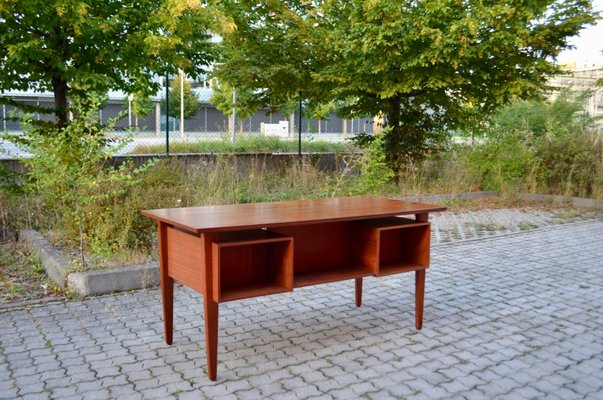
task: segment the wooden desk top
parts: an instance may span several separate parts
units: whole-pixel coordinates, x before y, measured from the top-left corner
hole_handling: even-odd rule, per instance
[[[255,203],[147,210],[142,211],[142,215],[170,224],[195,233],[208,232],[214,232],[272,227],[343,221],[411,214],[445,211],[446,207],[408,202],[383,198],[359,196],[360,197],[329,198],[313,200],[302,200],[275,202]]]

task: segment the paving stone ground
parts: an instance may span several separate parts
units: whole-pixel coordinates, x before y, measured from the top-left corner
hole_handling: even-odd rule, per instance
[[[290,293],[220,305],[218,382],[210,382],[205,375],[205,355],[202,296],[184,287],[176,287],[174,345],[163,343],[160,293],[157,289],[87,299],[0,310],[0,399],[202,399],[362,399],[603,399],[603,222],[596,219],[563,224],[543,223],[524,231],[514,224],[515,233],[500,235],[508,230],[482,230],[486,238],[461,227],[472,226],[450,215],[434,218],[434,244],[427,279],[424,324],[422,331],[414,330],[414,282],[412,274],[365,280],[363,307],[354,307],[353,280],[295,290]],[[467,241],[443,233],[459,227]]]

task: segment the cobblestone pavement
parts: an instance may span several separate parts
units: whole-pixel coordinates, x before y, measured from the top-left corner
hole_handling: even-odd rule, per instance
[[[486,209],[468,212],[447,212],[430,214],[430,219],[432,223],[432,243],[443,243],[498,235],[572,222],[597,218],[602,220],[603,214],[595,212],[581,211],[573,209],[564,208],[541,210],[530,208],[524,209],[516,208],[514,209]]]
[[[432,263],[427,275],[424,329],[414,330],[414,282],[412,274],[365,280],[364,303],[360,309],[354,306],[353,281],[298,289],[290,293],[220,305],[218,383],[206,379],[202,296],[184,287],[176,287],[174,345],[163,343],[160,292],[152,290],[93,298],[82,301],[67,301],[0,311],[0,398],[177,399],[298,399],[412,398],[421,399],[603,399],[603,221],[591,220],[560,225],[540,224],[539,228],[475,240],[437,244],[432,247]],[[441,217],[439,224],[443,232],[445,217]]]

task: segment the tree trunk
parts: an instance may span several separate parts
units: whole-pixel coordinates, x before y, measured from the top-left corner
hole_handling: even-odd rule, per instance
[[[384,140],[386,160],[390,165],[395,175],[396,182],[399,182],[400,174],[402,170],[404,160],[403,159],[402,139],[401,141],[402,130],[400,125],[401,103],[399,96],[388,99],[387,126],[391,128],[386,133]]]
[[[53,78],[52,82],[54,98],[56,125],[60,128],[66,127],[68,120],[68,107],[67,98],[68,86],[67,81],[57,78]]]

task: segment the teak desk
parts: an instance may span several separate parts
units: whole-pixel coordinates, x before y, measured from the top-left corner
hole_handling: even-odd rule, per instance
[[[378,276],[415,271],[416,329],[422,328],[425,272],[429,265],[430,235],[429,212],[444,211],[444,207],[371,197],[351,197],[326,199],[150,210],[142,211],[143,215],[157,220],[165,339],[167,345],[172,343],[173,319],[173,284],[175,280],[202,293],[204,298],[204,311],[208,378],[215,381],[217,375],[218,303],[290,291],[294,288],[355,278],[355,302],[360,307],[362,298],[362,278],[366,276]],[[401,215],[414,215],[413,219]]]

